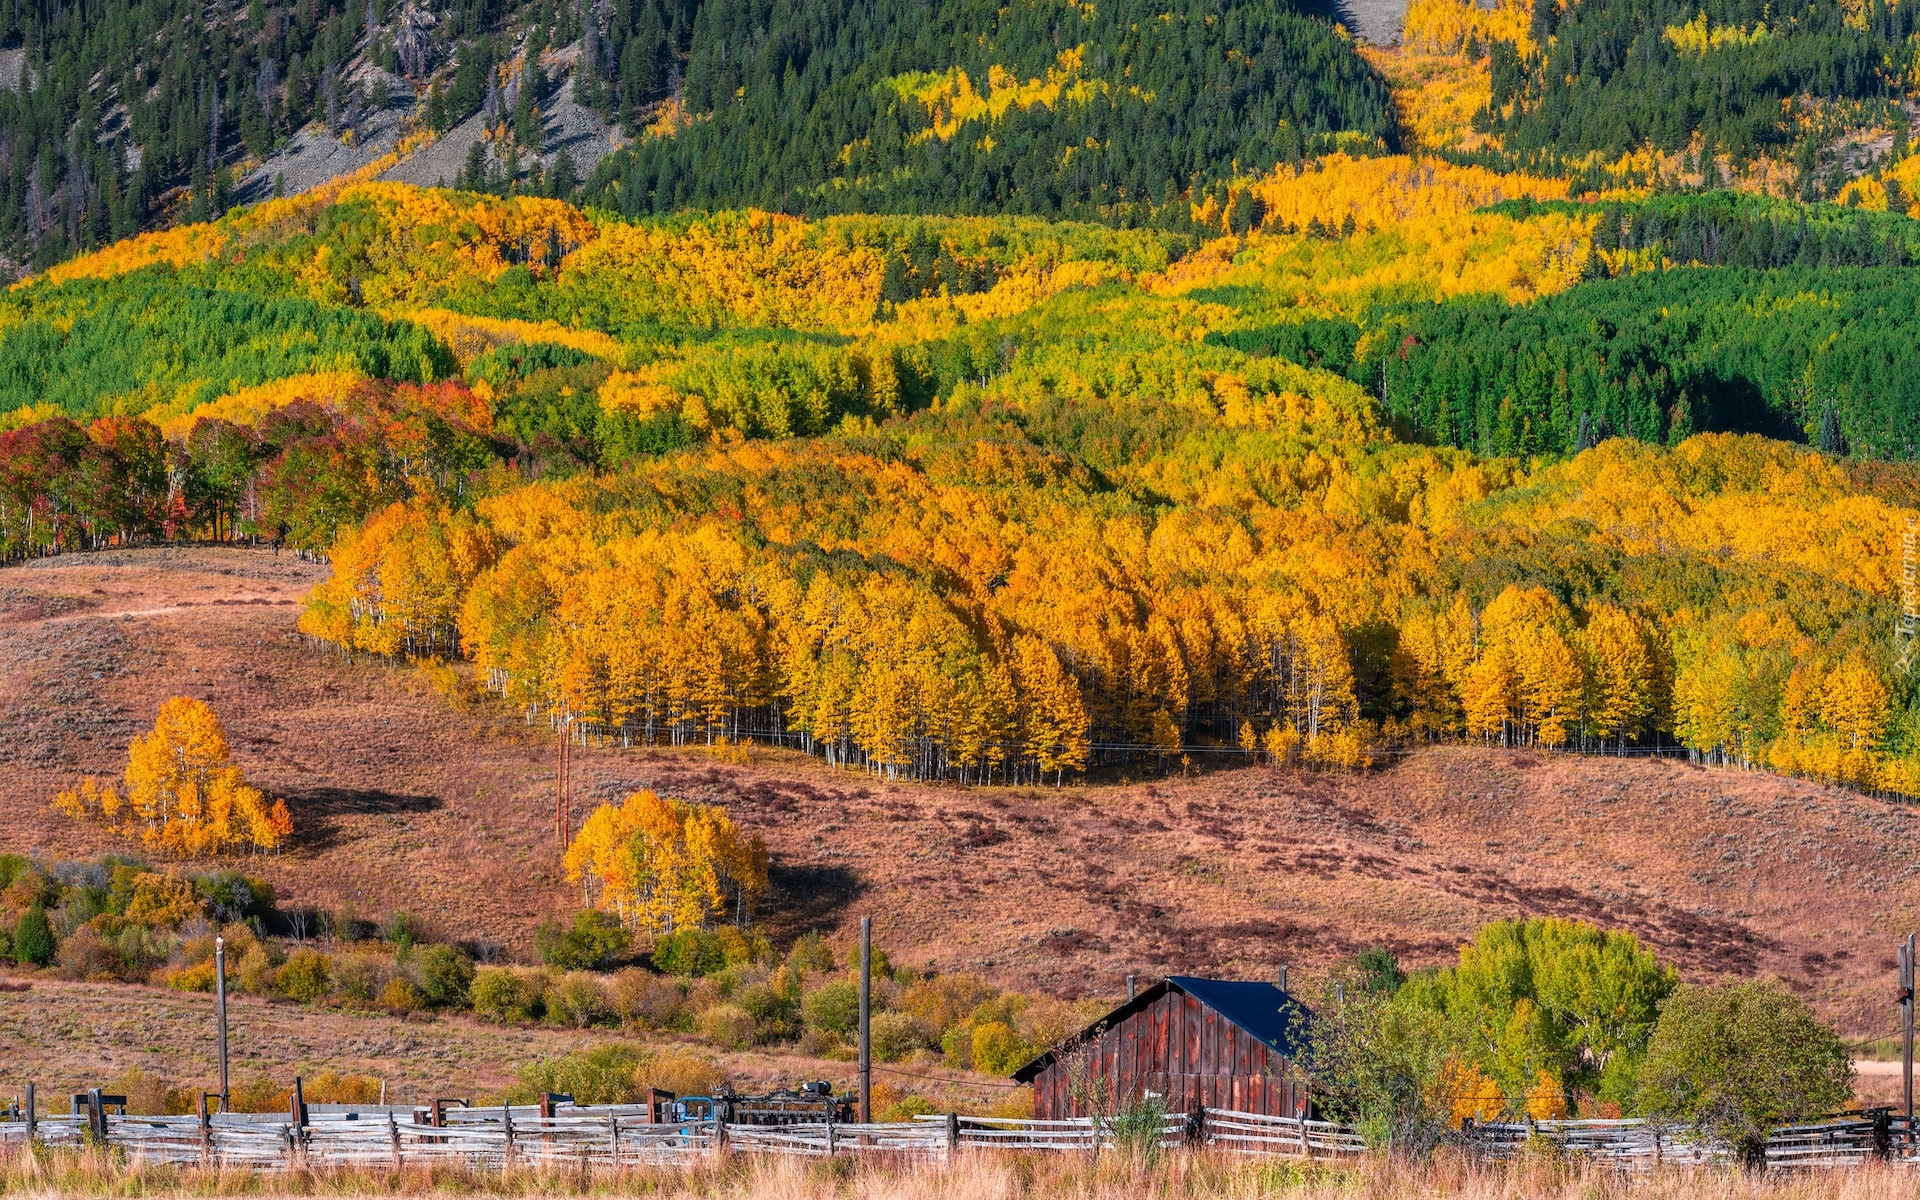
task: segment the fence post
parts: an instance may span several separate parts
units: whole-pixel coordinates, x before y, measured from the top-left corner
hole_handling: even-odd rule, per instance
[[[610,1154],[613,1168],[618,1170],[620,1161],[620,1155],[618,1121],[617,1114],[610,1109],[608,1114],[610,1137]]]
[[[25,1118],[27,1129],[27,1139],[30,1147],[37,1138],[36,1085],[30,1081],[25,1085]]]
[[[505,1139],[504,1164],[510,1167],[515,1157],[515,1138],[509,1103],[503,1103],[503,1124]]]
[[[208,1095],[204,1090],[199,1093],[198,1109],[201,1167],[206,1170],[211,1168],[211,1137]]]
[[[960,1123],[956,1112],[951,1111],[947,1114],[946,1129],[947,1149],[950,1156],[957,1151],[960,1143]]]
[[[299,1159],[299,1164],[305,1166],[306,1126],[307,1111],[305,1103],[302,1077],[296,1075],[290,1103],[289,1144],[291,1157]],[[294,1166],[294,1162],[290,1160],[289,1167]]]
[[[870,917],[862,917],[860,923],[860,974],[858,994],[859,1123],[871,1123],[871,1048],[870,1033],[871,939],[872,921]]]
[[[388,1113],[393,1163],[393,1168],[396,1174],[401,1173],[403,1165],[401,1145],[401,1139],[396,1118],[390,1110]]]
[[[97,1145],[105,1146],[107,1138],[105,1108],[102,1097],[102,1089],[95,1087],[89,1089],[87,1093],[88,1119],[90,1137]]]
[[[1195,1105],[1195,1110],[1187,1116],[1186,1139],[1190,1148],[1197,1149],[1204,1147],[1206,1137],[1205,1124],[1205,1105]]]

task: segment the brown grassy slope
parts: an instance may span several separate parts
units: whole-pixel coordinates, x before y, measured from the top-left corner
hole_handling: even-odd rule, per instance
[[[396,1018],[377,1013],[312,1008],[240,995],[230,999],[230,1071],[235,1084],[263,1076],[286,1088],[296,1074],[312,1078],[325,1070],[385,1079],[395,1102],[422,1102],[434,1096],[479,1097],[513,1084],[517,1068],[542,1058],[619,1039],[615,1031],[497,1027],[463,1016]],[[60,1096],[113,1079],[131,1067],[149,1071],[179,1086],[218,1087],[212,996],[125,985],[63,981],[42,973],[13,975],[30,986],[24,992],[0,991],[0,1101],[13,1098],[30,1079],[44,1096]],[[824,1077],[843,1092],[855,1086],[854,1064],[801,1056],[779,1048],[722,1054],[705,1045],[690,1045],[682,1052],[714,1060],[722,1076],[741,1090],[756,1091]],[[1005,1093],[983,1077],[926,1067],[906,1068],[922,1079],[894,1075],[884,1066],[875,1079],[897,1092],[912,1091],[945,1106],[966,1109],[999,1102]],[[670,1034],[644,1039],[663,1052],[679,1044]]]
[[[1852,1032],[1880,1034],[1891,1024],[1889,961],[1909,879],[1912,809],[1797,781],[1651,762],[1442,747],[1412,754],[1366,776],[1322,776],[1252,768],[1126,786],[972,790],[887,783],[783,753],[722,762],[695,750],[587,750],[575,760],[580,792],[611,799],[639,785],[726,804],[772,846],[777,890],[765,916],[783,936],[815,925],[845,939],[858,912],[875,914],[881,942],[911,965],[979,970],[1005,985],[1113,995],[1126,971],[1267,974],[1278,962],[1313,970],[1368,944],[1388,944],[1413,963],[1441,962],[1485,919],[1550,913],[1633,927],[1692,977],[1777,972]],[[319,569],[260,551],[188,550],[73,556],[0,573],[0,681],[10,699],[0,721],[0,848],[77,855],[111,848],[100,835],[44,815],[46,796],[84,771],[116,772],[129,739],[170,693],[207,696],[226,720],[240,761],[264,785],[290,797],[305,834],[295,851],[257,865],[294,905],[354,904],[371,917],[399,909],[425,915],[449,935],[525,948],[540,916],[571,904],[551,841],[551,740],[487,705],[457,713],[408,670],[338,661],[293,636],[294,601]]]

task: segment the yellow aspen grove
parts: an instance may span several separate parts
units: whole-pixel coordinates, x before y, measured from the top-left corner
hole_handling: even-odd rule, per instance
[[[722,808],[663,798],[651,790],[634,793],[619,805],[603,804],[590,815],[565,852],[564,867],[568,881],[582,886],[585,903],[617,915],[627,927],[654,937],[724,921],[743,926],[751,920],[751,902],[766,891],[769,854],[758,835],[741,832]]]
[[[163,703],[153,730],[132,740],[125,775],[126,794],[123,798],[111,785],[88,777],[78,787],[60,792],[51,805],[74,819],[103,821],[117,832],[138,836],[150,850],[189,858],[241,848],[266,851],[281,846],[294,830],[284,800],[270,800],[230,763],[230,749],[219,719],[203,701],[178,696]]]

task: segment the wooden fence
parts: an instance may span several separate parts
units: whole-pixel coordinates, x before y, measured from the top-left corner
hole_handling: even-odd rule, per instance
[[[1699,1165],[1734,1162],[1736,1155],[1733,1147],[1682,1127],[1642,1120],[1569,1120],[1469,1126],[1463,1140],[1484,1157],[1508,1158],[1529,1144],[1548,1146],[1631,1170],[1648,1170],[1661,1165]],[[1920,1166],[1920,1150],[1905,1120],[1883,1109],[1868,1112],[1839,1114],[1810,1123],[1773,1129],[1763,1147],[1767,1169],[1855,1166],[1874,1158]]]
[[[78,1146],[96,1142],[103,1128],[106,1145],[137,1161],[265,1171],[463,1165],[476,1170],[547,1166],[602,1170],[691,1160],[716,1152],[812,1156],[941,1155],[980,1148],[1096,1154],[1149,1141],[1162,1147],[1205,1146],[1235,1153],[1328,1159],[1364,1154],[1365,1142],[1349,1125],[1216,1109],[1168,1114],[1142,1129],[1126,1119],[1029,1120],[930,1114],[902,1123],[807,1123],[759,1125],[701,1120],[658,1122],[648,1106],[559,1106],[543,1115],[540,1106],[472,1107],[429,1108],[332,1106],[297,1124],[288,1115],[124,1116],[107,1112],[41,1116],[34,1124],[0,1121],[0,1145]],[[1633,1171],[1731,1162],[1731,1149],[1681,1129],[1634,1119],[1471,1124],[1459,1132],[1463,1150],[1500,1160],[1533,1145]],[[1843,1115],[1773,1131],[1764,1148],[1768,1169],[1845,1168],[1876,1158],[1920,1167],[1920,1151],[1903,1119],[1881,1112]]]

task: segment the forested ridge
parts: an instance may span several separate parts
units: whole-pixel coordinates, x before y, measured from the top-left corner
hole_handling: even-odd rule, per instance
[[[1192,188],[1271,166],[1336,143],[1391,146],[1396,140],[1387,88],[1322,12],[1272,0],[1191,0],[1080,5],[1045,3],[858,4],[829,0],[775,7],[751,0],[710,0],[695,16],[676,126],[603,163],[586,186],[589,199],[630,214],[744,204],[794,211],[1008,212],[1180,219],[1180,198]]]

